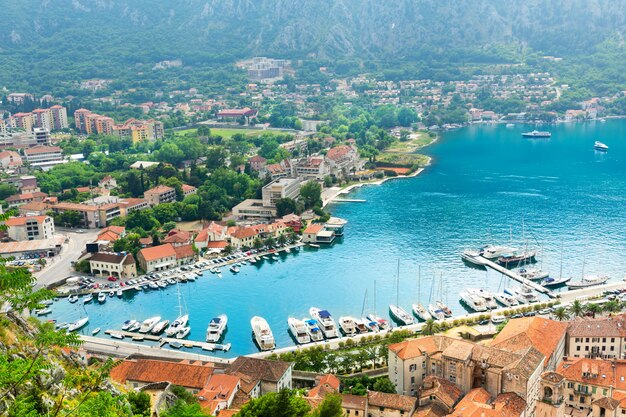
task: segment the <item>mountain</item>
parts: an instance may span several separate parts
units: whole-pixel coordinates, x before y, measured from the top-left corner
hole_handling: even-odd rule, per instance
[[[426,59],[445,59],[453,62],[514,61],[529,51],[562,56],[589,54],[606,40],[622,41],[626,25],[626,0],[397,0],[393,2],[376,0],[177,0],[23,0],[3,5],[3,23],[0,30],[0,83],[10,83],[10,71],[18,76],[44,74],[52,80],[61,78],[69,70],[69,76],[110,76],[111,72],[131,69],[138,64],[151,64],[165,59],[182,58],[186,66],[225,63],[256,55],[270,55],[276,57],[338,60],[351,59],[391,63]]]

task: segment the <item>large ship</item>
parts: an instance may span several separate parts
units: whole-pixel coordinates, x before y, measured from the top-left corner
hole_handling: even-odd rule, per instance
[[[532,130],[534,131],[526,132],[522,133],[522,136],[526,138],[547,138],[551,137],[551,133],[546,131],[542,131]]]
[[[251,325],[254,337],[254,338],[260,349],[260,350],[264,351],[271,350],[275,348],[275,343],[274,339],[273,334],[267,322],[264,318],[258,316],[254,316],[251,320]]]

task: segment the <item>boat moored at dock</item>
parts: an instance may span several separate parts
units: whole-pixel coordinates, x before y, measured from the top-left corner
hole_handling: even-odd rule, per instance
[[[325,338],[316,320],[304,318],[302,321],[304,322],[307,332],[310,337],[310,339],[314,342],[322,341]]]
[[[157,335],[161,333],[165,330],[169,323],[169,320],[165,320],[158,323],[157,323],[151,331],[152,334]]]
[[[389,306],[390,313],[392,317],[403,325],[409,325],[414,323],[413,317],[406,312],[403,308],[397,305],[391,304]]]
[[[538,281],[543,280],[549,276],[549,273],[535,268],[520,268],[517,272],[520,277],[533,281]]]
[[[445,315],[443,311],[435,304],[429,304],[428,309],[428,311],[434,320],[443,320],[445,319]]]
[[[222,314],[217,317],[212,318],[207,328],[206,335],[206,342],[216,343],[220,340],[226,328],[228,319],[226,315]]]
[[[255,340],[261,351],[271,350],[275,348],[275,341],[270,327],[265,319],[259,316],[254,316],[251,320],[251,325],[254,337]]]
[[[344,335],[348,336],[352,336],[356,335],[357,331],[356,326],[356,321],[353,317],[347,316],[343,316],[338,319],[339,326]]]
[[[288,318],[288,323],[289,329],[292,335],[295,339],[298,344],[305,344],[311,342],[311,338],[308,331],[304,321],[292,317]]]
[[[315,307],[311,307],[309,311],[310,316],[318,322],[320,329],[326,338],[334,338],[339,336],[336,324],[334,320],[330,314],[327,310],[322,310]]]
[[[567,285],[569,289],[579,289],[594,286],[600,285],[605,283],[609,280],[607,276],[590,275],[586,275],[580,280],[582,281],[571,282]]]
[[[566,277],[556,278],[546,277],[541,283],[541,285],[547,288],[556,288],[562,286],[563,286],[568,283],[571,279],[571,277]]]
[[[486,303],[485,305],[485,300],[478,296],[467,291],[464,291],[459,293],[462,302],[468,307],[472,310],[476,312],[482,312],[487,310]]]
[[[412,309],[413,313],[417,318],[421,320],[426,321],[432,318],[432,317],[428,311],[422,305],[418,303],[414,303],[413,305],[412,303]]]
[[[147,319],[143,321],[140,328],[139,327],[139,332],[144,334],[149,332],[158,324],[161,319],[161,317],[160,316],[156,316]]]

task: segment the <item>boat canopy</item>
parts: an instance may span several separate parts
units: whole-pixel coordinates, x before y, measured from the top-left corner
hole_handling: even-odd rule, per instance
[[[320,310],[318,313],[321,318],[329,318],[331,317],[330,313],[326,310]]]
[[[219,324],[221,321],[222,320],[218,317],[211,319],[211,323]]]
[[[307,324],[311,326],[313,326],[317,325],[317,321],[312,319],[310,319],[306,321]]]

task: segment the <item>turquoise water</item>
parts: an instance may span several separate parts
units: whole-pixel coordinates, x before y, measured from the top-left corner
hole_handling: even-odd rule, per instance
[[[251,338],[250,318],[256,314],[265,317],[272,328],[279,348],[293,343],[287,330],[287,317],[306,317],[311,306],[326,307],[336,319],[342,315],[360,316],[367,288],[369,311],[374,309],[373,288],[376,280],[376,312],[388,317],[388,304],[396,300],[396,263],[400,258],[400,280],[399,303],[408,310],[417,297],[417,273],[420,266],[422,281],[421,301],[427,304],[432,284],[443,282],[442,295],[456,313],[465,312],[458,302],[458,292],[469,286],[481,286],[495,290],[507,284],[499,274],[465,267],[459,256],[462,249],[488,243],[508,243],[511,238],[519,247],[528,243],[543,250],[538,259],[543,268],[558,276],[562,251],[564,255],[563,272],[579,280],[585,262],[585,273],[606,273],[614,280],[623,278],[626,258],[626,140],[626,121],[609,121],[605,123],[569,124],[549,127],[554,136],[548,140],[522,139],[521,132],[532,127],[480,126],[446,133],[441,140],[424,151],[433,157],[433,165],[416,178],[392,180],[381,186],[367,186],[353,192],[350,197],[365,199],[367,203],[337,203],[330,206],[333,214],[348,220],[344,240],[330,248],[304,250],[295,254],[283,255],[280,261],[245,266],[237,276],[224,269],[222,280],[209,273],[194,283],[181,284],[181,292],[191,319],[191,339],[203,341],[207,324],[212,317],[225,313],[230,317],[225,342],[232,343],[232,351],[215,355],[232,356],[258,351]],[[91,322],[83,331],[89,335],[94,328],[119,329],[123,321],[130,318],[141,320],[158,314],[172,321],[178,313],[176,288],[142,293],[121,300],[109,298],[105,305],[92,304],[85,307]],[[62,300],[53,306],[52,318],[69,322],[85,315],[84,307]],[[611,149],[605,154],[592,150],[595,139],[603,140]]]

